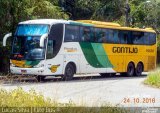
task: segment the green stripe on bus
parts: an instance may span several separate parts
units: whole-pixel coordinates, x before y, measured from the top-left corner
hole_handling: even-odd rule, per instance
[[[95,25],[86,23],[78,22],[70,22],[71,25],[80,25],[89,27],[93,27]]]
[[[82,23],[80,22],[70,22],[71,25],[82,25]]]
[[[92,66],[96,68],[103,68],[103,64],[102,66],[101,64],[98,60],[92,46],[90,42],[81,42],[79,43],[81,47],[81,48],[86,59],[88,63]]]
[[[113,67],[113,66],[110,62],[108,57],[104,49],[102,44],[98,43],[93,43],[90,45],[92,45],[94,52],[95,53],[97,58],[101,65],[104,65],[102,66],[106,68],[109,67]]]

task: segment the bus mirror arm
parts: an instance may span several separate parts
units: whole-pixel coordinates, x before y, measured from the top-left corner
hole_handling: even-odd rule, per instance
[[[5,35],[3,39],[3,45],[5,48],[6,45],[7,39],[12,36],[12,33],[9,33]]]
[[[48,34],[46,33],[47,34],[43,34],[40,39],[40,47],[44,47],[44,40],[47,38]]]

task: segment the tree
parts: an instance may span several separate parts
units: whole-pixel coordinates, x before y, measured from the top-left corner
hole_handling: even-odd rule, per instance
[[[1,16],[0,23],[1,28],[0,31],[0,60],[1,58],[0,67],[0,71],[2,71],[3,72],[9,70],[7,69],[9,66],[9,46],[7,49],[3,48],[2,47],[2,38],[6,33],[10,32],[14,32],[18,23],[21,21],[23,21],[31,19],[46,18],[52,18],[57,19],[61,18],[64,19],[68,19],[68,15],[64,12],[62,11],[60,7],[56,6],[57,2],[52,2],[48,0],[0,0],[0,18]]]
[[[160,9],[160,3],[156,3],[156,2],[151,0],[151,1],[140,0],[142,1],[138,3],[137,4],[136,0],[132,1],[131,4],[130,2],[131,6],[132,9],[131,16],[134,21],[134,26],[141,27],[145,26],[146,27],[152,27],[158,29],[158,27],[160,27],[160,25],[158,25],[158,24],[160,20],[158,19],[159,15],[158,15],[160,12],[159,7]]]

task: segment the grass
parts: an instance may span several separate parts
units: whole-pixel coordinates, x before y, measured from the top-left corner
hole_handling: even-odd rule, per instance
[[[114,107],[114,108],[107,105],[108,106],[96,107],[89,107],[81,106],[83,107],[78,107],[74,104],[72,102],[65,104],[60,103],[53,101],[50,99],[45,99],[44,96],[37,93],[33,90],[31,90],[27,92],[26,92],[21,88],[19,88],[12,91],[7,91],[3,89],[0,90],[0,108],[5,107],[5,108],[14,107],[31,107],[29,108],[38,107],[51,107],[55,109],[56,111],[56,113],[127,113],[127,111],[122,108]],[[1,113],[1,109],[0,111]],[[53,112],[55,113],[55,111]]]
[[[52,107],[52,105],[56,105],[56,103],[51,102],[51,100],[49,99],[45,99],[42,95],[38,94],[33,90],[31,90],[28,92],[23,91],[23,89],[21,88],[17,88],[19,89],[16,89],[12,91],[7,91],[3,89],[0,90],[0,107],[41,107],[45,106],[48,107],[46,106]]]
[[[156,70],[149,73],[147,78],[144,82],[145,84],[155,87],[160,88],[160,68],[158,69],[156,69]]]

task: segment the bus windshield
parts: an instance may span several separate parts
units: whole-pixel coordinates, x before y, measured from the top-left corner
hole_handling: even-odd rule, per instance
[[[26,24],[28,25],[19,25],[15,34],[12,50],[12,52],[11,59],[28,60],[41,60],[45,58],[45,47],[43,48],[40,47],[40,38],[43,34],[48,33],[48,25],[30,25]]]

